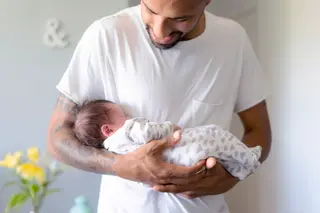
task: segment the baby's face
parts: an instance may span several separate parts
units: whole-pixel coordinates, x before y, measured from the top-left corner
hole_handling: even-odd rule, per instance
[[[109,118],[111,122],[110,121],[113,130],[115,131],[123,126],[126,120],[126,116],[124,112],[119,105],[111,103],[107,103],[106,106],[109,110],[110,116]]]

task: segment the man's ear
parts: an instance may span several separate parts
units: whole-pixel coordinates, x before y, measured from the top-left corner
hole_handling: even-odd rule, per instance
[[[101,132],[105,137],[109,137],[110,136],[112,131],[107,124],[105,124],[101,126]]]

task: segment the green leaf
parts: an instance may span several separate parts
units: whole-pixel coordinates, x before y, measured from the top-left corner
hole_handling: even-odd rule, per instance
[[[28,183],[28,180],[27,180],[23,178],[20,179],[21,183],[26,184]]]
[[[54,193],[60,192],[62,190],[55,188],[57,189],[50,189],[45,192],[45,196],[48,196]]]
[[[27,185],[29,182],[27,179],[21,178],[20,181],[22,185]]]
[[[45,181],[42,185],[43,188],[46,188],[50,183],[51,182]]]
[[[13,194],[10,199],[8,204],[5,210],[6,213],[8,213],[12,208],[16,208],[17,209],[23,205],[24,203],[28,198],[29,197],[28,194],[22,193],[16,193],[18,194]]]
[[[29,192],[32,199],[33,199],[37,196],[36,195],[38,192],[40,188],[37,184],[32,184],[27,188],[29,188]]]

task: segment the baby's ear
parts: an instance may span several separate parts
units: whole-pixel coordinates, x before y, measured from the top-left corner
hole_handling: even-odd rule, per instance
[[[111,130],[107,124],[105,124],[101,126],[101,132],[105,137],[109,137],[110,136],[112,131]]]

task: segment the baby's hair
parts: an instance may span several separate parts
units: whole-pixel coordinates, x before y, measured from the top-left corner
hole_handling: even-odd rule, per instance
[[[109,122],[108,117],[109,119],[109,110],[106,106],[106,103],[112,103],[111,101],[105,100],[89,100],[91,101],[86,101],[78,107],[75,119],[73,126],[73,130],[76,138],[81,142],[86,145],[91,146],[98,148],[103,148],[103,142],[105,138],[101,132],[101,128],[103,124]]]

